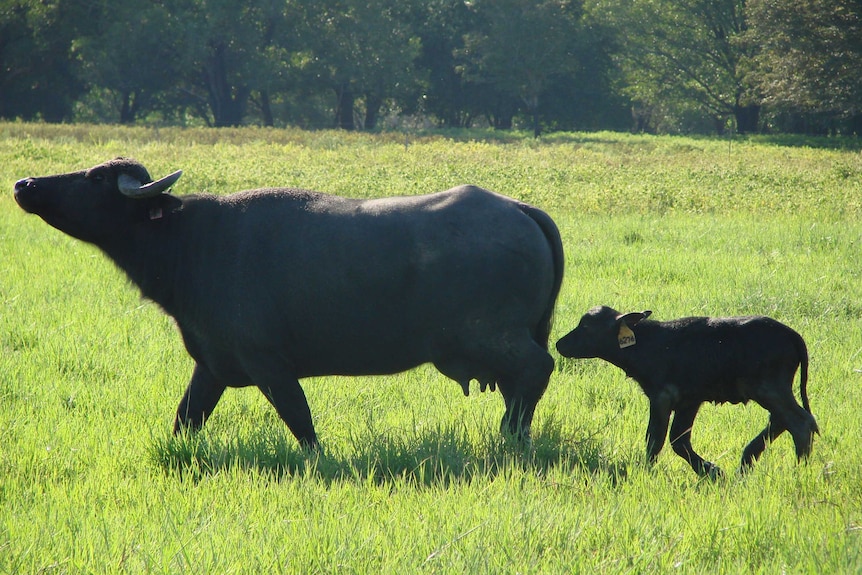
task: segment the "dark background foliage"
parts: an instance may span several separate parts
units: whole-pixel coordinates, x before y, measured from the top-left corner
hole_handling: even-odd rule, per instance
[[[862,129],[862,2],[855,0],[597,0],[247,0],[0,0],[0,118],[65,122],[224,126],[253,125],[356,130],[485,126],[533,131],[607,129],[675,133],[771,132],[775,133],[858,134]]]

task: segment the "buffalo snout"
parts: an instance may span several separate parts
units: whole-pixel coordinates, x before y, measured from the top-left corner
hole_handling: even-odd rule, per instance
[[[36,196],[38,189],[36,182],[33,178],[27,178],[19,180],[15,183],[14,192],[14,198],[20,207],[29,213],[32,213],[36,207],[35,203],[37,199]]]

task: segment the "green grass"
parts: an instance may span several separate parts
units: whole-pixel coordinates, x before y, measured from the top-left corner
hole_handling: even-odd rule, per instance
[[[722,140],[599,134],[556,134],[543,139],[485,134],[375,135],[266,130],[155,130],[0,123],[0,284],[0,572],[5,573],[748,573],[857,573],[862,567],[862,180],[862,158],[855,140]],[[307,187],[360,197],[423,193],[470,181],[534,203],[553,214],[564,237],[568,265],[552,338],[563,336],[592,305],[607,304],[622,310],[652,309],[658,320],[693,314],[768,314],[796,328],[808,341],[812,361],[809,394],[821,431],[808,464],[797,465],[790,437],[781,436],[748,475],[702,481],[668,448],[652,469],[643,463],[648,401],[622,372],[597,360],[560,361],[536,416],[533,450],[527,452],[497,435],[502,399],[473,387],[470,397],[427,365],[394,377],[318,378],[303,382],[325,451],[315,456],[303,452],[258,391],[228,390],[203,434],[172,438],[169,426],[192,367],[172,322],[136,291],[96,249],[66,237],[16,206],[10,192],[16,179],[86,168],[117,155],[136,156],[157,176],[183,168],[176,193],[221,192],[276,184]],[[704,456],[732,472],[746,443],[766,424],[767,413],[755,404],[744,406],[705,406],[695,425],[693,443]]]

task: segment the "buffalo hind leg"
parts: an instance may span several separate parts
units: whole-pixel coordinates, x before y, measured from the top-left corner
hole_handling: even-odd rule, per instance
[[[199,363],[195,367],[192,377],[177,410],[173,432],[176,436],[182,429],[196,430],[200,429],[214,409],[225,389],[224,385],[220,384],[206,367]]]
[[[497,384],[506,404],[506,411],[501,421],[501,433],[514,436],[517,440],[530,443],[530,430],[536,407],[547,386],[554,367],[554,360],[546,350],[529,338],[520,349],[520,353],[505,354],[505,360],[497,361],[494,371],[501,374]]]
[[[705,460],[695,452],[691,444],[691,434],[694,421],[699,410],[700,404],[677,407],[670,431],[671,446],[675,453],[687,461],[692,468],[699,476],[715,479],[723,475],[722,471],[714,464]]]
[[[506,383],[501,381],[499,385],[506,406],[506,410],[501,420],[500,429],[502,434],[514,437],[517,441],[529,443],[531,439],[531,427],[536,407],[542,394],[533,394],[522,391],[513,391]]]

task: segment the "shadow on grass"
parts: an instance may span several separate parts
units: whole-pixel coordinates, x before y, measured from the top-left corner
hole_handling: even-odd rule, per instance
[[[802,147],[853,152],[862,150],[862,139],[854,136],[811,136],[788,134],[777,134],[773,135],[759,135],[749,136],[750,141],[760,144],[764,144],[785,147]]]
[[[612,464],[606,461],[593,437],[573,440],[563,434],[559,426],[552,423],[534,430],[532,445],[528,447],[512,438],[504,438],[493,432],[472,441],[464,429],[453,427],[380,434],[368,433],[352,438],[345,453],[326,450],[315,452],[303,451],[290,435],[283,433],[270,434],[258,433],[250,437],[225,440],[208,436],[205,432],[155,440],[150,451],[151,461],[167,474],[194,481],[228,470],[239,470],[262,474],[276,480],[295,478],[314,478],[328,483],[338,481],[374,481],[380,484],[404,482],[420,487],[445,486],[484,477],[491,478],[511,470],[542,473],[554,468],[607,476],[614,484],[624,480],[627,474],[625,466]]]

